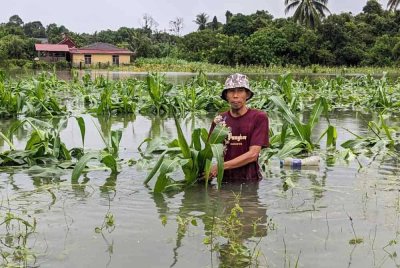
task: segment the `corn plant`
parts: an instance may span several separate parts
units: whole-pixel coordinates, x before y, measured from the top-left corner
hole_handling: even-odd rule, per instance
[[[71,177],[71,182],[76,183],[86,167],[88,163],[92,160],[96,160],[103,164],[111,169],[111,175],[115,176],[118,172],[118,164],[117,164],[119,148],[120,141],[122,137],[122,130],[110,130],[109,135],[105,136],[96,124],[95,125],[104,143],[105,147],[103,150],[99,151],[85,153],[79,160],[75,165]],[[85,126],[83,119],[82,121],[77,121],[80,125],[82,137],[82,140],[84,140],[84,132]]]
[[[32,118],[27,118],[23,120],[15,122],[9,129],[7,135],[0,133],[0,136],[7,142],[11,149],[12,150],[0,153],[0,166],[16,166],[25,165],[30,166],[38,164],[45,164],[56,163],[60,161],[71,160],[71,154],[70,152],[60,138],[60,133],[65,127],[67,119],[65,117],[59,121],[56,127],[47,122]],[[12,143],[13,132],[27,124],[34,130],[30,133],[30,137],[26,143],[24,150],[17,150]]]
[[[228,133],[228,129],[224,126],[218,125],[209,136],[207,130],[203,128],[195,129],[192,133],[192,139],[189,145],[176,118],[175,123],[177,129],[178,137],[168,144],[168,148],[162,153],[156,164],[148,175],[144,183],[148,184],[158,171],[159,174],[155,183],[154,192],[161,192],[178,187],[182,187],[190,185],[195,182],[204,174],[206,186],[207,186],[211,167],[213,157],[217,160],[218,172],[217,183],[220,188],[223,176],[223,142]],[[184,180],[175,180],[171,177],[171,173],[179,168],[180,167],[184,175]]]
[[[400,146],[400,139],[398,138],[399,128],[397,127],[390,127],[386,121],[383,113],[380,113],[378,122],[372,121],[368,122],[368,129],[370,130],[371,134],[367,136],[361,136],[354,133],[349,130],[348,131],[355,136],[355,139],[348,140],[340,145],[342,147],[351,151],[354,155],[367,154],[373,152],[378,153],[382,153],[391,154],[398,157]]]
[[[281,158],[306,153],[310,153],[319,145],[312,140],[312,133],[315,126],[319,120],[320,116],[324,112],[329,123],[329,120],[327,116],[328,108],[326,101],[322,98],[318,99],[311,112],[310,117],[307,123],[303,123],[291,110],[285,102],[279,97],[275,96],[271,96],[270,99],[273,104],[278,108],[284,120],[284,122],[281,131],[272,127],[270,131],[270,148],[262,152],[262,159],[267,160],[275,155]],[[326,134],[327,138],[327,147],[335,146],[337,137],[336,128],[329,124],[328,128],[323,133],[318,140],[321,140]]]
[[[148,102],[144,104],[141,108],[141,112],[146,114],[147,113],[152,113],[158,115],[164,114],[168,114],[171,107],[169,104],[168,99],[167,93],[171,91],[172,87],[172,84],[167,83],[165,79],[165,75],[161,75],[160,73],[149,73],[146,79],[146,86],[145,88],[149,96]]]

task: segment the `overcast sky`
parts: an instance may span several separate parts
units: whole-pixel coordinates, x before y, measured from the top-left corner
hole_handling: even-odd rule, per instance
[[[211,21],[214,15],[220,22],[225,22],[225,13],[227,9],[233,13],[251,14],[259,10],[266,10],[275,17],[284,17],[284,0],[167,0],[163,1],[159,0],[69,0],[65,1],[55,0],[2,0],[0,11],[0,22],[8,22],[9,17],[18,14],[24,22],[39,21],[45,26],[51,23],[63,25],[71,31],[81,33],[92,33],[96,31],[111,29],[115,30],[123,26],[136,28],[141,27],[140,20],[144,14],[150,15],[159,25],[157,30],[168,30],[170,21],[182,16],[184,23],[183,34],[197,30],[197,25],[193,22],[197,14],[204,12],[209,15]],[[351,12],[356,15],[361,11],[367,0],[330,0],[328,6],[332,13]],[[388,0],[380,0],[385,9]]]

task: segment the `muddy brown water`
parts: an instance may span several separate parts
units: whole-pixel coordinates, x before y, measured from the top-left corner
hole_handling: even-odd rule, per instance
[[[319,167],[300,170],[283,169],[279,167],[278,160],[274,159],[264,173],[264,179],[257,184],[225,185],[219,192],[213,184],[206,189],[203,185],[196,185],[182,192],[174,194],[155,195],[143,183],[150,167],[148,162],[140,161],[135,165],[123,168],[116,178],[110,177],[109,171],[101,170],[92,171],[81,177],[77,186],[70,183],[70,172],[43,176],[19,169],[0,169],[1,217],[8,211],[37,222],[36,232],[29,237],[28,244],[36,259],[27,261],[26,266],[53,267],[235,267],[227,257],[204,244],[204,240],[210,233],[210,219],[217,217],[224,218],[235,204],[235,196],[240,193],[240,204],[243,209],[241,243],[251,250],[259,249],[258,267],[295,267],[297,261],[299,267],[396,267],[400,262],[397,255],[399,228],[400,202],[399,161],[388,156],[380,156],[373,161],[362,157],[357,161],[328,163],[323,159]],[[176,136],[173,120],[140,116],[132,117],[115,117],[110,121],[96,118],[86,114],[84,118],[87,125],[85,148],[91,150],[103,148],[103,143],[94,124],[98,124],[102,129],[124,129],[120,147],[120,157],[124,159],[139,159],[137,147],[145,138],[165,136],[168,140]],[[353,112],[342,112],[332,115],[332,123],[338,127],[338,144],[353,137],[344,128],[350,129],[356,133],[366,133],[369,116]],[[79,128],[73,118],[62,132],[62,139],[68,147],[81,146]],[[187,136],[193,126],[208,128],[212,117],[201,117],[193,121],[189,119],[181,122]],[[102,226],[106,213],[112,213],[115,223],[113,230],[96,233],[94,228]],[[189,225],[184,235],[179,235],[178,219],[195,218],[198,226]],[[17,147],[24,147],[29,131],[17,133],[15,141]],[[284,190],[283,184],[289,177],[296,187]],[[364,242],[354,245],[349,243],[354,237],[354,232]],[[315,131],[321,134],[327,124],[322,120]],[[252,235],[252,222],[259,220],[256,235]],[[11,122],[2,119],[0,129],[4,130]],[[226,239],[219,238],[222,247],[228,245]],[[0,233],[2,240],[6,229],[2,224]],[[267,229],[267,223],[275,225],[273,230]],[[7,147],[0,143],[0,151]]]

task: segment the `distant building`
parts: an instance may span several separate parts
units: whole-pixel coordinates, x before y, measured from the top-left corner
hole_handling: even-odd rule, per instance
[[[75,43],[67,36],[63,35],[64,39],[57,44],[35,44],[35,49],[38,53],[38,59],[48,62],[66,61],[72,64],[72,66],[78,67],[97,66],[111,65],[130,64],[131,60],[131,57],[134,53],[130,50],[119,48],[113,45],[106,43],[95,43],[81,48],[77,48]]]
[[[129,50],[116,47],[116,46],[106,43],[102,43],[98,42],[81,48],[73,48],[69,50],[72,58],[72,65],[76,66],[84,64],[85,65],[96,65],[101,64],[112,65],[129,64],[130,62],[131,55],[135,54]]]

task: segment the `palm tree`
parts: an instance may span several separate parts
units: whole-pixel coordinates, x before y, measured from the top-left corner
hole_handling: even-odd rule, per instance
[[[296,9],[293,15],[294,21],[307,26],[314,28],[320,23],[321,18],[325,17],[325,12],[331,13],[327,7],[328,0],[285,0],[285,6],[286,4],[285,13],[286,14],[293,9]]]
[[[204,30],[206,27],[206,25],[208,21],[209,16],[205,13],[201,13],[196,16],[196,20],[194,20],[195,23],[199,25],[198,30]]]
[[[398,6],[400,4],[400,0],[388,0],[387,6],[389,10],[395,10]]]

